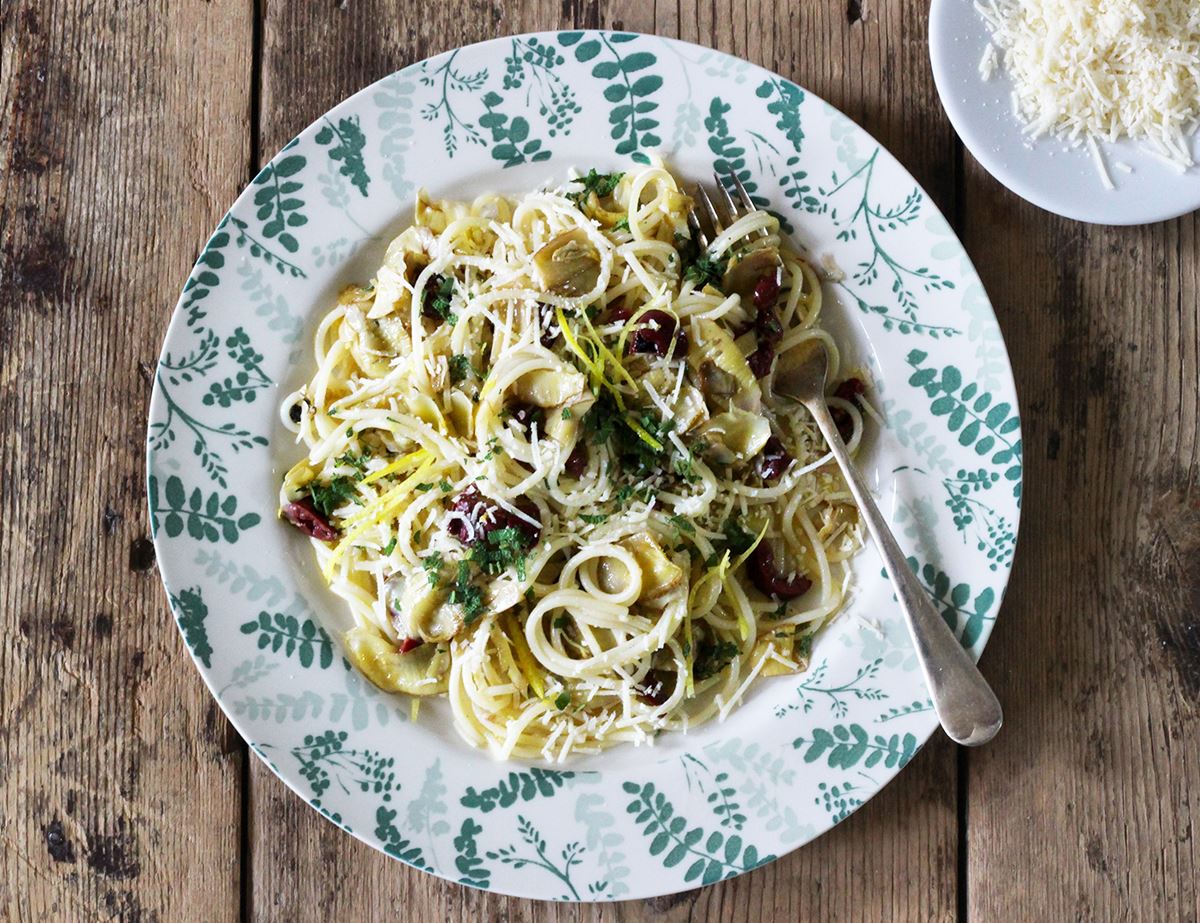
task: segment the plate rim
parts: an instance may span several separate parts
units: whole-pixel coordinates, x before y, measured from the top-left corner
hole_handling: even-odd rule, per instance
[[[475,51],[524,38],[556,38],[566,33],[588,36],[621,34],[674,45],[703,54],[718,54],[771,76],[802,92],[805,98],[846,119],[860,135],[872,144],[924,195],[927,206],[944,222],[966,265],[960,274],[980,276],[961,238],[932,197],[899,159],[867,129],[817,94],[769,68],[733,54],[670,36],[624,30],[592,29],[561,29],[508,34],[468,44],[446,48],[419,60],[414,60],[374,81],[341,100],[293,135],[292,139],[263,164],[274,163],[296,140],[313,134],[323,119],[356,107],[361,100],[397,76],[450,54]],[[394,859],[379,841],[337,819],[311,801],[291,775],[280,769],[248,731],[249,723],[225,707],[213,670],[203,665],[187,641],[169,600],[173,589],[179,590],[185,581],[172,573],[174,556],[163,538],[152,528],[160,581],[168,598],[167,613],[175,624],[184,648],[217,706],[253,752],[283,783],[309,807],[357,839]],[[155,455],[149,429],[164,401],[157,371],[163,355],[185,321],[183,307],[187,299],[186,287],[176,302],[163,336],[151,398],[147,411],[146,478],[148,514],[154,516],[148,480],[156,474]],[[1019,425],[1013,432],[1017,440],[1024,438],[1021,407],[1009,350],[993,304],[980,279],[980,289],[1003,351],[1004,368],[998,373]],[[880,772],[882,781],[841,817],[772,857],[777,860],[812,842],[847,819],[893,781],[907,762]],[[484,891],[537,900],[557,900],[513,885],[516,879],[497,879],[485,886],[453,878],[441,869],[419,869],[451,882]],[[252,195],[252,183],[248,181],[219,219],[184,279],[186,285],[196,272],[225,221]],[[642,899],[679,893],[698,886],[667,881],[667,888],[613,897],[587,895],[579,901],[584,903]],[[978,660],[991,638],[1011,579],[1011,566],[1004,570],[994,619],[984,623],[973,657]],[[914,718],[913,732],[918,738],[915,753],[923,749],[939,726],[933,712]],[[1014,551],[1020,540],[1021,504],[1013,512]],[[1026,470],[1023,464],[1017,484],[1024,485]],[[753,870],[756,866],[737,873],[736,878]]]

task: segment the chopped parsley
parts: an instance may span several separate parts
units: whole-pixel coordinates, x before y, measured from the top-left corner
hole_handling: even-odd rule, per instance
[[[394,549],[397,543],[397,536],[393,535],[389,542],[381,549],[381,553],[385,556],[390,555]]]
[[[570,693],[564,690],[558,694],[554,701],[555,707],[561,711],[566,709],[571,704],[571,697]]]
[[[471,374],[476,372],[470,360],[466,355],[460,354],[454,354],[449,359],[449,371],[452,384],[457,384],[465,380]]]
[[[733,554],[742,554],[749,550],[756,540],[756,536],[746,530],[731,516],[725,521],[723,529],[725,542]]]
[[[715,644],[702,644],[693,667],[693,676],[696,681],[702,681],[718,674],[728,667],[730,663],[740,652],[738,646],[730,641],[722,641]]]
[[[811,656],[812,650],[815,637],[815,633],[809,632],[796,639],[796,654],[808,660]]]
[[[462,607],[465,623],[469,625],[478,619],[483,612],[484,606],[482,591],[476,586],[471,583],[470,563],[466,560],[461,560],[458,565],[456,579],[449,596],[449,601]]]
[[[488,451],[483,458],[484,461],[489,461],[498,455],[504,454],[503,447],[499,445],[498,437],[492,437],[488,442]]]
[[[580,514],[580,518],[586,523],[592,525],[600,524],[608,520],[608,514]]]
[[[421,492],[425,492],[431,490],[435,486],[431,483],[423,482],[415,485],[414,489]]]
[[[335,465],[353,468],[358,474],[360,478],[364,475],[367,462],[374,456],[369,452],[365,451],[357,455],[351,451],[348,451],[335,459]]]
[[[328,520],[335,510],[343,506],[347,502],[353,500],[355,495],[355,482],[353,478],[346,476],[336,476],[327,484],[313,481],[309,486],[309,495],[314,509]]]
[[[453,490],[453,486],[447,479],[443,479],[439,481],[438,488],[444,493],[448,493]]]
[[[565,630],[569,623],[571,617],[564,613],[557,616],[553,621],[553,628],[560,630]]]
[[[584,427],[590,441],[597,445],[613,442],[613,449],[622,466],[637,472],[658,472],[668,450],[665,436],[674,426],[674,420],[663,421],[653,413],[641,412],[636,418],[628,417],[621,413],[610,393],[603,390],[584,418]],[[633,423],[637,424],[660,445],[657,449],[635,430]]]
[[[440,574],[443,562],[441,552],[436,551],[423,559],[422,566],[427,576],[431,588],[435,589],[439,586],[440,580]]]
[[[678,515],[672,515],[669,519],[682,533],[695,534],[695,526],[683,517]]]
[[[583,187],[579,192],[573,193],[568,197],[582,210],[593,192],[600,198],[610,195],[623,177],[623,172],[600,174],[592,167],[586,176],[580,177],[576,180]]]
[[[486,540],[478,542],[472,547],[471,558],[485,573],[492,575],[499,574],[510,567],[515,567],[519,580],[526,580],[526,552],[528,545],[528,535],[520,529],[511,526],[492,530],[486,534]]]
[[[452,326],[457,323],[458,317],[450,311],[451,301],[454,290],[454,278],[450,276],[437,275],[427,287],[424,298],[426,315],[448,321]]]
[[[570,420],[573,416],[572,412],[569,407],[564,407],[561,412],[561,416],[563,420]]]
[[[655,492],[649,484],[643,484],[636,486],[626,484],[621,486],[617,491],[614,496],[615,501],[619,504],[623,504],[632,498],[645,502],[649,502]]]
[[[703,253],[695,261],[688,265],[684,273],[684,278],[695,283],[698,288],[708,284],[716,285],[723,278],[726,268],[726,261],[713,258]]]
[[[618,220],[613,226],[613,230],[620,230],[629,231],[630,228],[627,216]]]

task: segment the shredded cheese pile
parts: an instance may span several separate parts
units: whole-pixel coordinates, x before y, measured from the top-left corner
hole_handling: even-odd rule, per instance
[[[975,5],[991,29],[992,39],[980,63],[980,75],[987,80],[995,70],[997,51],[1014,84],[1013,109],[1031,138],[1050,134],[1075,145],[1088,144],[1108,187],[1112,188],[1096,142],[1129,138],[1141,142],[1147,150],[1183,171],[1194,164],[1188,141],[1200,121],[1200,3],[1195,0],[986,0]]]

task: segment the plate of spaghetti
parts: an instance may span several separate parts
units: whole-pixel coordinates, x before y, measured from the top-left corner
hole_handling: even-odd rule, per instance
[[[773,394],[773,369],[792,350],[817,337],[831,355],[830,401],[847,444],[871,479],[916,572],[966,647],[981,653],[1001,600],[1016,539],[1022,470],[1019,414],[1002,336],[971,263],[942,217],[903,168],[850,120],[780,76],[697,46],[632,33],[566,32],[511,37],[451,51],[403,69],[330,110],[267,163],[219,224],[188,278],[159,362],[149,420],[148,495],[162,577],[186,645],[219,704],[258,755],[306,801],[344,829],[411,866],[472,886],[543,899],[612,900],[668,893],[742,874],[803,844],[854,811],[912,758],[937,725],[904,627],[828,448],[804,409]],[[694,186],[715,174],[741,181],[757,207],[700,234],[689,221]]]

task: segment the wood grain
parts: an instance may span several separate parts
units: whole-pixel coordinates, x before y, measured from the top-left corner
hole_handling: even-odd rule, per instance
[[[234,919],[238,909],[242,747],[226,736],[226,723],[188,661],[155,571],[144,497],[145,414],[157,352],[183,279],[205,234],[247,178],[250,47],[249,3],[178,0],[149,4],[4,2],[2,9],[3,75],[0,81],[0,386],[3,488],[0,500],[0,834],[3,838],[0,918],[25,921],[113,919],[145,921],[185,919],[192,908],[211,908],[211,919]]]
[[[149,4],[6,0],[0,8],[0,473],[0,836],[4,836],[0,899],[4,920],[237,920],[574,921],[951,920],[993,923],[1044,919],[1192,921],[1200,920],[1200,488],[1200,218],[1132,229],[1099,229],[1055,219],[1008,194],[961,152],[937,102],[927,64],[925,4],[854,0],[523,0],[469,0],[400,4],[371,0],[161,0]],[[653,901],[601,906],[539,904],[475,892],[407,869],[343,834],[293,796],[237,741],[188,662],[154,572],[142,487],[145,406],[169,309],[204,236],[258,165],[328,107],[375,79],[438,51],[503,33],[595,26],[657,32],[729,51],[785,74],[845,111],[901,158],[961,233],[992,297],[1010,346],[1024,416],[1027,477],[1022,537],[1002,623],[983,662],[1007,707],[1006,731],[987,749],[961,754],[936,737],[898,779],[847,822],[804,849],[736,881]]]
[[[1197,215],[1145,228],[1096,228],[1056,219],[1004,193],[976,164],[969,162],[965,194],[966,240],[1006,331],[1021,396],[1027,480],[1018,559],[1005,610],[986,660],[1007,713],[1002,740],[970,756],[968,834],[969,920],[1036,919],[1194,921],[1200,918],[1200,795],[1200,382],[1200,232]]]
[[[842,107],[898,155],[950,215],[955,211],[955,151],[953,135],[939,106],[924,53],[925,14],[881,4],[862,21],[850,22],[844,3],[703,2],[521,3],[494,4],[471,2],[395,8],[393,4],[355,0],[345,5],[267,3],[263,31],[261,148],[264,159],[307,124],[345,96],[400,67],[455,46],[505,33],[576,27],[621,28],[676,36],[733,53],[778,71]],[[390,911],[411,920],[635,921],[651,913],[668,921],[756,921],[780,919],[954,920],[957,900],[957,769],[953,750],[940,738],[916,759],[902,777],[852,819],[812,845],[739,880],[650,902],[588,907],[542,904],[480,893],[404,868],[337,830],[298,799],[256,761],[251,769],[252,920],[263,921],[369,917]]]

